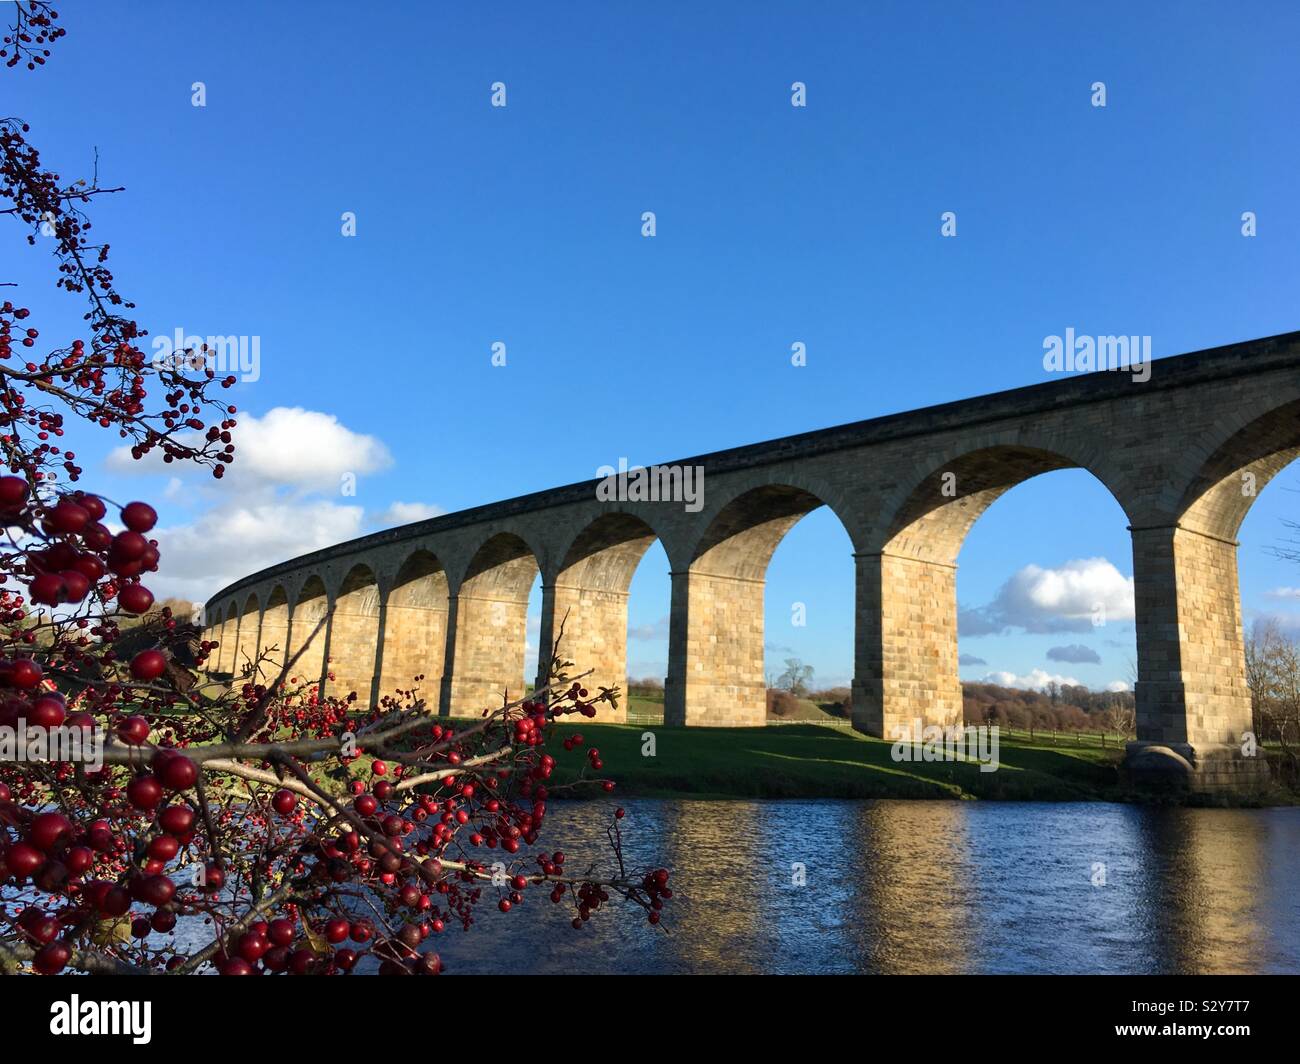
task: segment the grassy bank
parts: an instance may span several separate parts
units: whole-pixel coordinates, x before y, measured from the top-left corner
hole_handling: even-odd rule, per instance
[[[1001,740],[999,769],[982,773],[977,764],[958,762],[895,762],[891,757],[891,743],[841,728],[805,722],[760,728],[674,728],[586,723],[560,726],[560,735],[581,732],[585,746],[569,753],[557,750],[556,782],[572,781],[586,765],[585,747],[598,747],[605,765],[604,774],[618,780],[619,794],[660,797],[773,798],[877,798],[1051,800],[1122,799],[1118,772],[1119,748],[1102,748],[1095,738],[1029,741],[1028,736]],[[655,757],[642,756],[643,735],[648,730],[654,731]]]

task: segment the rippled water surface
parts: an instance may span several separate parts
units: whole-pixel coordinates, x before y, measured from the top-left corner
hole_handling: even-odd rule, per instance
[[[665,915],[666,934],[648,926],[639,912],[603,910],[579,933],[568,926],[572,913],[535,890],[522,910],[503,915],[486,909],[470,933],[449,929],[435,943],[452,972],[593,973],[941,973],[1300,972],[1300,809],[1245,810],[1161,809],[1122,805],[812,800],[755,802],[624,800],[626,852],[632,864],[662,863],[673,869],[674,896]],[[610,803],[553,803],[548,816],[546,842],[573,855],[606,851]],[[794,864],[804,865],[807,885],[792,885]]]

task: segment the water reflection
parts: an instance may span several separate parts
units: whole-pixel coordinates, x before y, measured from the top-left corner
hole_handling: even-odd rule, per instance
[[[733,973],[1166,972],[1297,972],[1300,961],[1300,809],[1249,810],[1161,809],[1101,804],[798,801],[742,802],[624,800],[629,863],[664,863],[673,868],[675,894],[661,933],[649,928],[637,911],[603,911],[579,933],[569,926],[570,912],[534,891],[523,908],[506,916],[487,910],[471,932],[447,931],[435,944],[453,972]],[[548,815],[549,840],[574,855],[601,852],[611,804],[556,803]]]

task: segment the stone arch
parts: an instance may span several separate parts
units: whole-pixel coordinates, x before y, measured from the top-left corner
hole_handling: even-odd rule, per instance
[[[449,603],[449,587],[447,574],[442,564],[432,552],[418,547],[410,553],[399,568],[385,601],[380,691],[384,695],[417,687],[436,700],[440,688],[446,644]],[[416,675],[424,677],[417,684]]]
[[[1060,469],[1083,468],[1103,485],[1127,515],[1123,499],[1091,465],[1052,449],[1020,444],[1002,443],[957,451],[912,482],[904,485],[902,492],[882,505],[883,524],[873,548],[927,562],[954,565],[967,535],[981,515],[1006,492],[1031,478]]]
[[[289,660],[294,663],[289,671],[288,682],[293,686],[322,685],[328,638],[329,597],[325,583],[319,575],[313,574],[306,577],[292,602],[288,638]]]
[[[1271,409],[1241,425],[1202,462],[1184,492],[1176,510],[1178,523],[1183,527],[1225,540],[1235,539],[1243,521],[1262,489],[1290,463],[1300,457],[1300,399]]]
[[[287,660],[290,614],[288,597],[284,587],[278,584],[272,589],[262,610],[258,643],[259,654],[266,656],[261,667],[261,675],[264,680],[274,680],[279,674]]]
[[[616,709],[604,704],[597,707],[597,719],[607,721],[626,720],[627,675],[628,595],[633,574],[648,549],[659,537],[646,521],[635,513],[611,510],[592,519],[572,537],[562,552],[555,576],[544,581],[537,682],[539,688],[549,681],[551,653],[557,636],[561,638],[561,658],[574,662],[578,672],[592,672],[583,682],[589,691],[618,687],[623,694]]]
[[[234,677],[238,680],[257,658],[260,627],[260,607],[257,593],[250,593],[245,600],[239,618],[235,654],[232,666]]]
[[[857,554],[857,611],[853,713],[855,727],[872,735],[895,739],[916,720],[946,728],[963,722],[963,704],[958,651],[957,558],[971,528],[996,500],[1019,484],[1054,470],[1083,468],[1102,484],[1128,516],[1121,499],[1096,469],[1095,455],[1082,462],[1059,451],[1022,442],[983,441],[961,448],[914,477],[882,509],[879,532],[871,549]]]
[[[326,681],[326,694],[343,697],[355,691],[358,702],[367,705],[372,704],[380,635],[380,607],[381,595],[377,574],[368,564],[360,562],[351,567],[340,582],[335,592],[329,630],[328,653],[330,659],[328,672],[333,678]]]
[[[443,675],[441,709],[445,714],[476,715],[485,707],[501,705],[503,694],[515,699],[523,694],[528,598],[541,567],[532,547],[516,532],[497,532],[484,540],[473,553],[452,599],[447,659]]]
[[[669,644],[669,673],[665,686],[665,724],[762,725],[766,719],[766,686],[764,676],[764,593],[767,567],[780,541],[802,517],[827,503],[805,488],[782,483],[769,483],[740,490],[719,505],[697,539],[686,571],[674,571]]]
[[[1139,742],[1170,746],[1185,757],[1196,751],[1202,765],[1214,759],[1241,769],[1235,750],[1243,734],[1254,729],[1251,700],[1247,679],[1237,560],[1237,533],[1261,489],[1300,454],[1300,400],[1290,400],[1259,414],[1234,409],[1226,436],[1207,447],[1169,520],[1134,529],[1139,672],[1137,698]]]

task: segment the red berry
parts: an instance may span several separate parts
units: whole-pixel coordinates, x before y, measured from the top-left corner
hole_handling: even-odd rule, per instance
[[[63,970],[71,958],[71,951],[68,945],[61,940],[57,940],[47,945],[37,952],[33,959],[33,969],[38,973],[44,975],[54,975]]]
[[[78,494],[75,498],[76,502],[87,511],[93,521],[99,522],[106,515],[106,508],[102,500],[98,496],[83,494]]]
[[[78,569],[73,568],[62,571],[59,575],[63,586],[63,596],[66,601],[75,602],[83,601],[90,590],[92,582],[85,574]]]
[[[170,790],[180,791],[192,787],[197,779],[198,769],[194,762],[188,757],[173,750],[159,750],[152,760],[152,768],[163,786]]]
[[[58,605],[65,601],[66,591],[66,586],[61,574],[50,572],[43,572],[34,577],[29,585],[29,592],[34,602],[45,605]]]
[[[125,720],[117,727],[116,732],[119,738],[124,742],[131,745],[138,745],[143,744],[149,735],[150,727],[146,719],[137,715],[132,715]]]
[[[127,786],[127,796],[132,805],[143,811],[150,811],[157,807],[162,798],[163,789],[157,778],[152,775],[146,774],[133,778]]]
[[[45,520],[46,526],[53,532],[63,534],[73,534],[81,532],[91,519],[90,513],[81,506],[70,500],[62,500],[50,511]]]
[[[35,847],[26,843],[17,843],[9,848],[3,859],[10,873],[21,880],[37,871],[46,861],[45,855]]]
[[[0,477],[0,509],[11,511],[19,509],[26,501],[30,493],[30,487],[25,479],[12,476]]]
[[[297,798],[291,791],[284,789],[280,789],[274,795],[272,799],[272,805],[276,812],[282,815],[287,815],[293,811],[297,803]]]
[[[143,502],[136,501],[129,503],[122,508],[121,515],[123,525],[128,529],[137,533],[144,533],[150,531],[155,525],[157,521],[157,514],[153,507]]]
[[[29,833],[30,842],[42,851],[49,852],[62,840],[72,833],[73,827],[67,817],[57,812],[45,812],[38,815],[33,819]]]
[[[241,935],[236,945],[237,952],[242,958],[251,964],[256,963],[268,950],[271,944],[266,938],[250,931]]]
[[[117,562],[133,562],[139,560],[150,546],[148,540],[142,535],[134,531],[124,531],[113,537],[110,549],[111,560]],[[120,571],[119,567],[114,565],[115,571]]]
[[[66,711],[62,698],[52,694],[36,698],[26,713],[26,721],[30,726],[49,729],[55,728],[64,723]]]
[[[118,602],[122,609],[133,614],[144,614],[154,602],[154,595],[141,584],[129,584],[119,591]]]
[[[268,930],[268,936],[271,942],[277,946],[288,946],[293,942],[295,935],[294,923],[286,918],[278,918],[270,922]]]
[[[195,813],[189,806],[181,804],[170,805],[161,811],[159,822],[163,829],[172,835],[184,835],[192,829],[195,819]]]
[[[174,882],[166,875],[157,874],[146,877],[139,885],[138,892],[140,899],[147,903],[159,907],[167,904],[175,897],[176,888]]]
[[[32,689],[43,679],[43,672],[39,664],[27,658],[20,658],[12,663],[9,672],[9,682],[15,687],[22,689]]]
[[[174,858],[179,850],[179,842],[174,836],[165,834],[154,837],[150,842],[148,849],[149,857],[155,860],[166,862]]]
[[[130,665],[131,674],[137,680],[143,682],[150,682],[162,676],[167,666],[167,658],[160,649],[149,649],[136,654]]]

